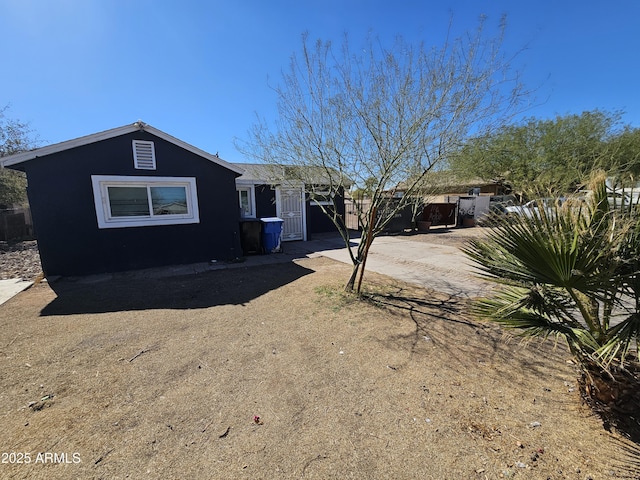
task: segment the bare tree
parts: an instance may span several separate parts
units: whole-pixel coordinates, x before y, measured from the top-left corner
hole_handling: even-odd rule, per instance
[[[273,126],[260,118],[250,131],[248,140],[237,143],[238,148],[250,157],[269,164],[288,167],[290,180],[303,182],[311,196],[323,198],[320,207],[333,221],[348,248],[354,268],[345,289],[359,291],[369,249],[372,242],[399,212],[412,201],[414,192],[424,187],[423,180],[428,172],[435,169],[470,136],[489,131],[501,124],[520,108],[525,93],[502,50],[505,21],[501,20],[496,37],[486,38],[485,21],[482,17],[476,31],[454,39],[446,38],[440,48],[409,44],[399,37],[389,49],[370,37],[364,49],[352,50],[346,36],[340,49],[335,49],[331,43],[320,41],[310,45],[308,35],[303,35],[302,52],[292,57],[289,71],[283,73],[282,84],[274,89],[277,95],[279,116]],[[350,233],[335,202],[341,192],[366,185],[370,200],[365,203],[352,199],[356,209],[361,237],[356,247],[350,240]],[[403,186],[402,195],[398,190],[398,184]]]

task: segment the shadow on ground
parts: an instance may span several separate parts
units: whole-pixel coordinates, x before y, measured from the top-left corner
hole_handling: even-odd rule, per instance
[[[120,274],[104,277],[91,277],[63,278],[51,283],[51,287],[58,297],[41,310],[41,316],[160,309],[190,309],[205,308],[220,305],[234,305],[245,304],[256,298],[313,272],[313,271],[292,262],[264,266],[210,271],[197,274],[165,277],[145,277]]]
[[[452,369],[457,365],[466,365],[466,359],[471,356],[482,362],[493,362],[497,364],[512,364],[515,368],[501,371],[500,376],[515,376],[511,379],[517,382],[517,377],[525,374],[535,376],[548,375],[549,372],[543,373],[545,359],[554,358],[556,362],[564,363],[564,349],[555,349],[551,343],[533,342],[526,347],[521,347],[521,352],[529,354],[513,355],[513,345],[497,326],[474,321],[466,314],[467,304],[462,294],[445,295],[437,292],[423,297],[416,296],[414,292],[399,288],[397,292],[371,295],[370,300],[389,311],[406,311],[415,325],[413,345],[415,347],[422,339],[427,338],[450,360]],[[450,338],[467,338],[465,343],[451,344]]]
[[[616,439],[615,442],[617,441],[621,454],[613,459],[615,465],[629,476],[625,478],[636,479],[640,479],[640,439],[631,439],[633,444],[621,439]]]
[[[449,359],[454,369],[456,363],[465,364],[461,361],[457,362],[458,357],[476,357],[481,361],[494,362],[505,367],[500,370],[499,375],[515,382],[520,376],[529,375],[548,378],[554,373],[545,366],[549,359],[557,365],[564,364],[569,354],[563,344],[554,346],[553,342],[537,340],[532,341],[517,354],[507,344],[502,330],[493,325],[474,322],[466,313],[466,306],[460,295],[443,296],[442,294],[420,297],[399,287],[396,292],[370,295],[369,300],[375,304],[390,311],[406,311],[415,324],[415,339],[413,343],[415,348],[421,338],[427,338],[438,346],[439,350]],[[609,430],[613,425],[619,433],[632,443],[622,442],[627,458],[619,459],[620,467],[630,472],[632,478],[640,478],[640,444],[640,422],[638,412],[638,405],[634,402],[631,410],[608,409],[604,411],[600,405],[590,405],[592,409],[603,421],[603,428]],[[451,345],[448,338],[465,338],[469,340],[463,344]],[[640,388],[631,387],[630,393],[635,399]],[[509,365],[515,368],[505,368]],[[576,369],[577,377],[580,372]]]

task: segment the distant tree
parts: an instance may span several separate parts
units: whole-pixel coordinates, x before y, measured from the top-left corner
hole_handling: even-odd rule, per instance
[[[377,183],[377,179],[373,178],[374,177],[370,177],[364,180],[364,186],[357,187],[351,191],[351,197],[355,199],[360,200],[368,198],[373,195]]]
[[[34,148],[35,144],[33,133],[28,124],[19,121],[14,119],[7,118],[6,113],[9,107],[0,108],[0,158]],[[23,204],[27,202],[26,189],[26,176],[21,172],[15,171],[0,167],[0,208],[5,208],[13,204]]]
[[[481,19],[478,29],[457,39],[446,38],[442,46],[429,48],[423,44],[412,46],[399,37],[389,49],[370,38],[363,48],[352,49],[346,38],[338,50],[329,42],[318,41],[312,46],[304,34],[301,55],[293,55],[288,72],[283,73],[283,84],[275,89],[278,100],[279,117],[273,126],[260,119],[250,132],[249,140],[236,144],[242,152],[265,163],[297,167],[298,179],[312,189],[319,170],[324,171],[331,184],[320,187],[331,195],[353,185],[370,198],[366,203],[353,199],[362,235],[356,247],[352,246],[349,231],[334,205],[326,201],[319,207],[331,218],[344,240],[354,266],[345,289],[359,291],[369,249],[373,241],[407,204],[427,173],[435,169],[471,134],[483,134],[494,129],[519,108],[524,92],[501,49],[505,24],[503,18],[496,37],[486,38],[485,19]],[[399,185],[403,186],[404,196],[390,202]]]
[[[640,179],[640,128],[633,128],[626,126],[621,133],[620,133],[609,142],[608,149],[609,154],[606,162],[602,167],[609,171],[611,176],[616,178],[622,186],[634,186]]]
[[[621,133],[620,122],[621,112],[610,113],[596,110],[576,115],[559,116],[552,120],[527,119],[523,124],[505,126],[496,134],[485,136],[477,136],[468,142],[456,155],[451,157],[451,167],[458,175],[500,181],[510,184],[516,193],[534,195],[549,195],[566,194],[587,181],[591,172],[599,168],[612,172],[616,164],[622,166],[622,144],[614,142]]]

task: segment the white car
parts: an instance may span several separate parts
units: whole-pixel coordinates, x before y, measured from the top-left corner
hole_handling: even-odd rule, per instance
[[[560,206],[565,202],[566,198],[544,198],[542,199],[533,200],[521,205],[509,206],[505,207],[505,214],[510,215],[523,215],[531,218],[535,215],[539,216],[539,211],[542,206],[548,216],[553,213],[556,206]]]

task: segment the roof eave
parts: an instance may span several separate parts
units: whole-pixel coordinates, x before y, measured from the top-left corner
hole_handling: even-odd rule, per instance
[[[143,122],[135,122],[135,123],[100,132],[28,151],[19,153],[0,159],[0,164],[4,167],[13,167],[17,169],[15,166],[28,161],[74,148],[109,139],[137,131],[145,131],[153,135],[163,139],[210,161],[226,168],[240,175],[244,172],[244,170],[218,157],[174,137]]]
[[[139,129],[135,124],[116,128],[101,132],[58,143],[11,155],[0,160],[4,167],[10,167],[37,158],[57,153],[63,151],[129,133]]]

